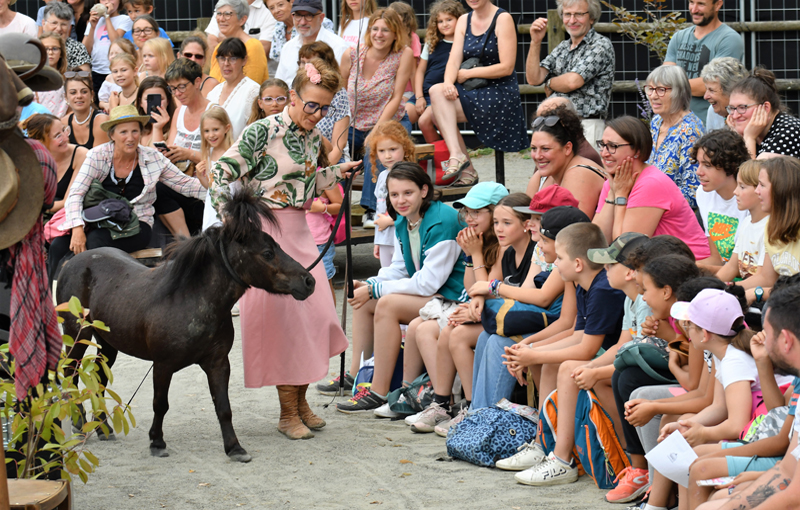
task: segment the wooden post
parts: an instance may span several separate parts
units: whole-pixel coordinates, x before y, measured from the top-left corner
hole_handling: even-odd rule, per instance
[[[8,510],[10,507],[9,494],[7,481],[6,466],[4,454],[4,447],[0,447],[0,468],[2,468],[0,472],[0,510]],[[0,436],[2,436],[1,432]]]
[[[547,11],[547,17],[548,21],[547,25],[548,53],[549,55],[565,38],[565,32],[563,23],[556,9],[551,9]]]

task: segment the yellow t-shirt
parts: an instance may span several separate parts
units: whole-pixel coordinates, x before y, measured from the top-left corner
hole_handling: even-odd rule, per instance
[[[768,225],[769,219],[765,225],[765,239],[764,237],[765,250],[771,261],[775,272],[782,276],[790,276],[800,272],[800,241],[796,241],[787,245],[782,243],[775,244],[771,244],[766,233],[768,230]]]
[[[245,44],[247,52],[247,60],[243,70],[244,75],[248,77],[260,85],[262,83],[269,78],[266,54],[263,46],[259,40],[254,38],[249,38]],[[217,59],[217,50],[219,46],[216,47],[213,53],[209,75],[221,83],[224,81]]]

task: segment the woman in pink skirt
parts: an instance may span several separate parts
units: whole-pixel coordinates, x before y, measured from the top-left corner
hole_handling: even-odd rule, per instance
[[[218,161],[214,171],[214,184],[210,190],[211,201],[217,212],[230,196],[228,186],[237,181],[261,197],[276,213],[278,227],[263,222],[263,229],[279,243],[284,251],[304,266],[308,266],[319,254],[305,219],[305,210],[313,199],[345,177],[358,161],[319,169],[317,163],[322,136],[315,126],[327,113],[334,95],[341,87],[341,76],[320,59],[314,59],[299,70],[290,93],[290,104],[280,113],[262,119],[248,126],[237,141]],[[311,271],[317,282],[315,292],[303,302],[288,296],[271,295],[260,289],[250,288],[240,300],[245,386],[249,388],[277,385],[281,408],[279,431],[291,439],[305,439],[313,437],[311,430],[318,430],[325,426],[324,420],[313,414],[305,398],[308,385],[323,378],[328,370],[330,358],[343,352],[349,343],[340,326],[331,294],[324,284],[326,277],[323,265],[319,264]]]

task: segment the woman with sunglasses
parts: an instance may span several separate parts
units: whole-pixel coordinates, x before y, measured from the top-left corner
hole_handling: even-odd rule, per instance
[[[220,39],[234,38],[240,40],[245,48],[245,54],[247,61],[244,67],[244,74],[258,85],[269,78],[266,55],[264,48],[259,39],[251,37],[245,32],[244,28],[249,12],[249,5],[247,0],[219,0],[215,7],[215,16],[220,34]],[[209,74],[220,82],[226,78],[219,59],[221,42],[215,49],[212,59]]]
[[[289,105],[281,112],[251,124],[216,164],[214,170],[214,185],[208,190],[212,205],[219,212],[228,200],[231,184],[240,183],[251,192],[255,191],[265,205],[273,210],[277,222],[262,222],[263,230],[272,236],[285,252],[304,266],[308,266],[319,254],[306,221],[303,207],[311,204],[313,198],[333,187],[357,165],[355,161],[328,167],[320,156],[322,136],[316,126],[328,112],[331,101],[341,85],[340,74],[318,58],[301,68],[293,82]],[[327,423],[312,412],[305,398],[308,385],[327,376],[330,358],[344,351],[349,344],[341,328],[329,288],[318,284],[313,294],[304,301],[277,297],[255,288],[249,289],[240,300],[240,309],[245,386],[249,388],[277,385],[281,408],[278,430],[291,439],[305,439],[313,437],[311,430],[320,430]],[[323,264],[319,264],[311,272],[318,283],[327,280]]]
[[[68,71],[64,73],[64,87],[66,99],[72,113],[61,119],[62,123],[70,128],[69,142],[90,149],[103,144],[109,141],[107,134],[100,127],[109,117],[95,106],[93,83],[91,73],[87,71]]]
[[[202,68],[205,69],[206,61],[206,56],[208,52],[208,47],[204,35],[192,35],[183,40],[178,54],[178,58],[186,58],[195,62]],[[219,82],[214,78],[203,72],[202,79],[199,89],[205,98],[209,93]]]
[[[216,49],[214,57],[222,74],[222,80],[207,96],[208,100],[223,107],[229,115],[233,129],[232,135],[235,141],[244,129],[253,103],[258,98],[259,84],[245,75],[244,69],[248,60],[248,53],[245,45],[239,38],[231,37],[221,42]]]
[[[346,88],[342,88],[334,95],[329,113],[319,122],[318,127],[324,138],[323,143],[328,153],[329,162],[341,162],[350,161],[348,134],[351,115],[348,95]],[[303,45],[299,51],[299,65],[303,66],[315,58],[320,58],[332,68],[338,69],[338,63],[333,50],[327,43],[320,41]]]
[[[580,118],[573,111],[562,105],[554,108],[542,111],[532,124],[531,157],[537,168],[530,180],[525,193],[531,197],[548,186],[558,185],[569,191],[579,202],[579,207],[589,218],[593,218],[599,196],[605,180],[605,173],[592,161],[579,155],[577,151],[580,145],[583,129]]]
[[[681,191],[671,178],[649,163],[653,146],[653,141],[645,124],[632,116],[625,116],[607,122],[602,139],[597,142],[608,178],[601,192],[593,222],[601,228],[607,239],[615,239],[624,232],[638,232],[650,236],[671,235],[678,238],[688,245],[699,265],[711,256],[710,247],[704,231]]]
[[[698,163],[691,158],[691,150],[695,143],[704,133],[703,123],[690,109],[692,96],[691,86],[684,70],[678,66],[664,65],[655,69],[649,74],[644,90],[654,114],[650,124],[653,150],[648,163],[656,167],[672,179],[678,187],[692,209],[697,209],[696,194],[699,181],[696,174]]]
[[[48,114],[36,114],[25,120],[24,128],[27,132],[28,137],[40,141],[47,148],[56,162],[58,182],[54,204],[46,213],[53,214],[62,209],[70,187],[76,173],[74,169],[79,169],[82,165],[88,152],[86,148],[73,144],[69,142],[70,128],[66,126],[55,116]]]
[[[770,154],[800,157],[800,119],[786,113],[776,86],[775,75],[770,71],[761,67],[756,67],[749,76],[736,84],[731,91],[728,112],[727,125],[743,136],[752,159],[762,154]]]

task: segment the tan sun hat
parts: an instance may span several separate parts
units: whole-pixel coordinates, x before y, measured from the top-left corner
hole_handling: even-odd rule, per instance
[[[33,151],[21,135],[19,131],[15,130],[0,142],[0,249],[4,249],[18,242],[27,235],[41,214],[44,200],[44,182],[41,166]]]
[[[131,104],[116,107],[111,111],[109,120],[101,124],[101,128],[104,132],[108,132],[110,128],[118,124],[129,122],[138,122],[142,125],[148,123],[151,117],[144,115],[140,115],[136,106]]]

